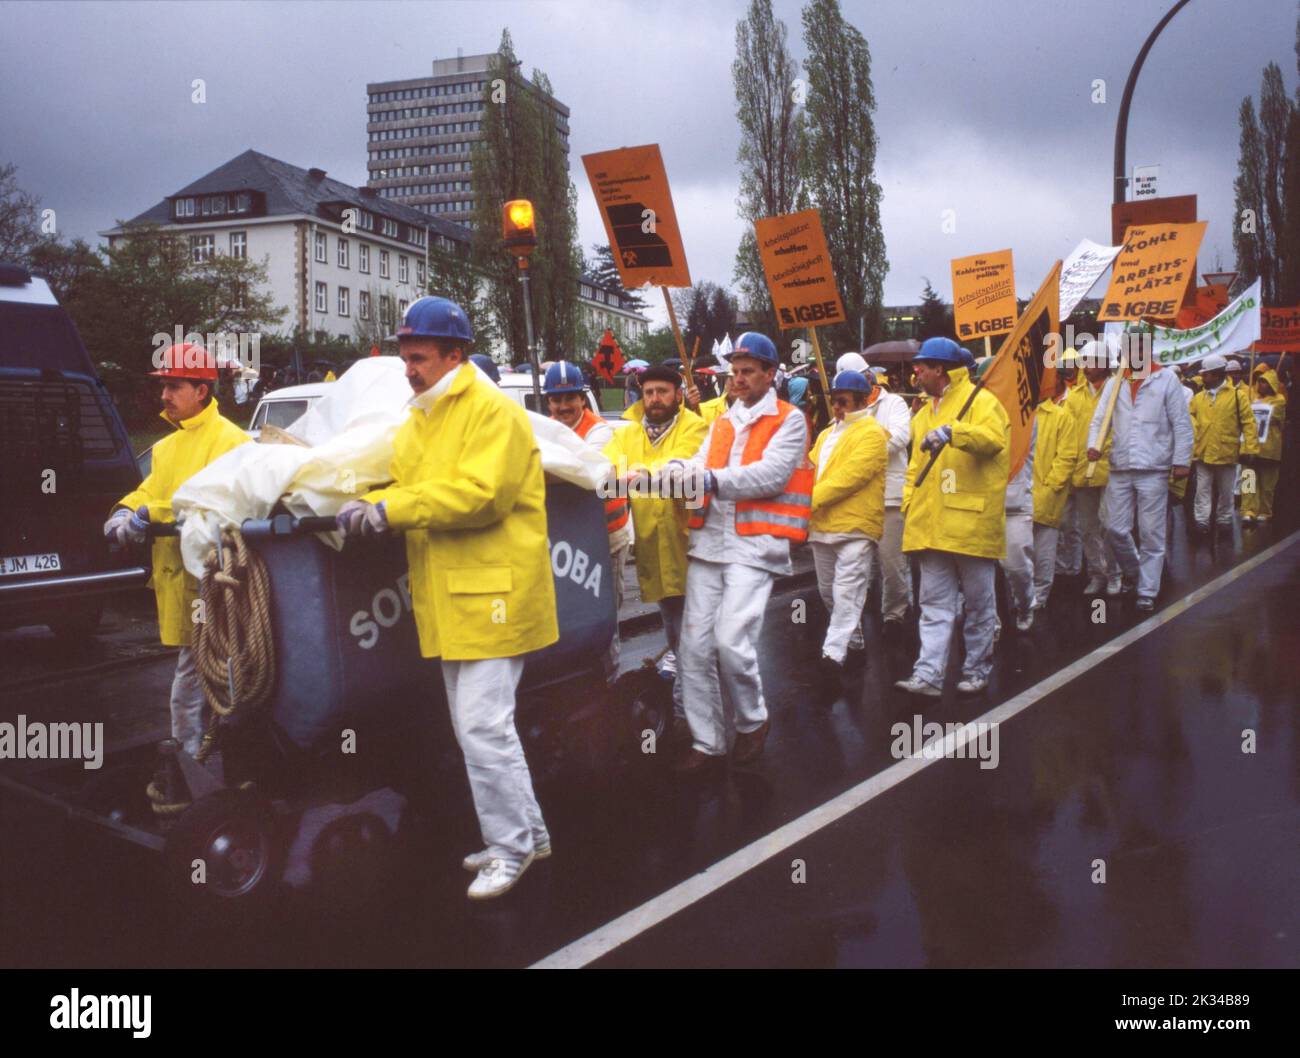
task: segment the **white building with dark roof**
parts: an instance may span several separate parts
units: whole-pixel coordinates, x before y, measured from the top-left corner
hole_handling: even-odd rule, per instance
[[[468,243],[470,233],[463,226],[421,213],[329,177],[322,169],[304,169],[249,149],[133,218],[132,223],[150,223],[187,238],[194,259],[221,253],[266,262],[271,295],[276,305],[289,310],[281,329],[353,339],[354,320],[377,321],[391,333],[408,304],[423,294],[426,284],[426,247]],[[101,233],[111,245],[126,233],[119,227]]]

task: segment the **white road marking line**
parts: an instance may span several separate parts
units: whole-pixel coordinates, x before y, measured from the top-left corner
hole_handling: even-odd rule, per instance
[[[750,870],[847,815],[944,757],[923,759],[924,746],[911,757],[903,759],[655,897],[533,964],[533,968],[580,968],[596,960],[708,896]],[[976,737],[977,723],[1003,723],[1190,609],[1299,540],[1300,530],[1245,561],[1069,665],[970,722],[960,734],[943,736],[962,745]]]

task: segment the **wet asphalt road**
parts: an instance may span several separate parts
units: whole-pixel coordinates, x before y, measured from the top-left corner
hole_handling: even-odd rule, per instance
[[[1292,543],[1266,563],[1013,717],[1000,728],[998,767],[983,770],[975,760],[939,761],[603,956],[609,965],[992,966],[1300,966],[1300,738],[1296,711],[1300,645],[1294,600],[1300,585],[1300,543]],[[526,965],[544,958],[892,765],[893,723],[971,721],[1137,623],[1126,601],[1112,601],[1100,625],[1080,595],[1063,583],[1029,635],[1005,634],[992,687],[979,698],[910,699],[890,686],[911,667],[910,645],[883,642],[873,620],[867,670],[829,687],[813,671],[823,619],[813,590],[773,594],[761,647],[774,732],[759,763],[714,780],[682,782],[656,753],[590,774],[566,773],[538,790],[557,850],[502,901],[470,906],[459,858],[479,845],[465,781],[452,762],[443,779],[416,791],[395,868],[383,878],[351,875],[290,893],[257,928],[183,933],[162,916],[158,857],[0,790],[0,962],[6,965]],[[12,695],[0,712],[113,720],[119,738],[165,722],[169,658]],[[1285,536],[1283,527],[1240,534],[1233,544],[1190,543],[1178,509],[1162,608]],[[658,651],[660,632],[625,643],[625,664]],[[615,729],[621,703],[610,699],[597,719]],[[1256,732],[1256,753],[1241,752],[1246,729]],[[802,598],[810,620],[793,622]]]

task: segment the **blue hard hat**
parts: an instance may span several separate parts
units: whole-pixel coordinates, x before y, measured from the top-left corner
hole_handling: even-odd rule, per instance
[[[500,375],[498,367],[494,360],[490,356],[480,353],[470,355],[469,360],[483,371],[496,384],[500,385]]]
[[[734,361],[735,357],[748,356],[774,366],[779,366],[780,361],[777,350],[773,342],[765,336],[756,332],[745,332],[736,340],[730,360]]]
[[[914,361],[932,361],[961,366],[968,366],[973,363],[973,359],[968,352],[952,339],[945,337],[933,337],[924,341],[914,357]]]
[[[548,367],[545,374],[542,388],[543,394],[582,393],[586,387],[583,375],[579,367],[572,363],[565,361],[559,361]]]
[[[789,403],[797,406],[801,406],[805,399],[809,383],[807,378],[799,377],[790,380],[788,388],[789,399]]]
[[[426,296],[418,299],[409,306],[397,331],[397,337],[428,337],[456,339],[469,343],[473,342],[472,330],[467,316],[463,308],[451,300],[436,296]]]
[[[866,375],[858,371],[852,370],[842,370],[836,374],[831,386],[831,392],[844,391],[858,392],[868,394],[872,391],[873,385]]]

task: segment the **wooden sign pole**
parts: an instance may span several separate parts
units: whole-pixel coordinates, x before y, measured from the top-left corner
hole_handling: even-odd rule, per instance
[[[661,287],[671,327],[680,357],[685,365],[687,361],[687,355],[685,345],[667,286]]]
[[[827,376],[821,351],[816,327],[810,327],[809,331],[811,338],[816,364],[821,382],[825,405],[830,422],[834,422],[834,415],[831,404],[830,386]]]
[[[1130,368],[1124,368],[1115,378],[1115,385],[1108,401],[1099,432],[1097,450],[1104,453],[1105,448],[1115,407],[1119,396],[1120,388],[1127,379]],[[1086,470],[1085,479],[1090,482],[1096,473],[1097,461],[1090,460]]]

